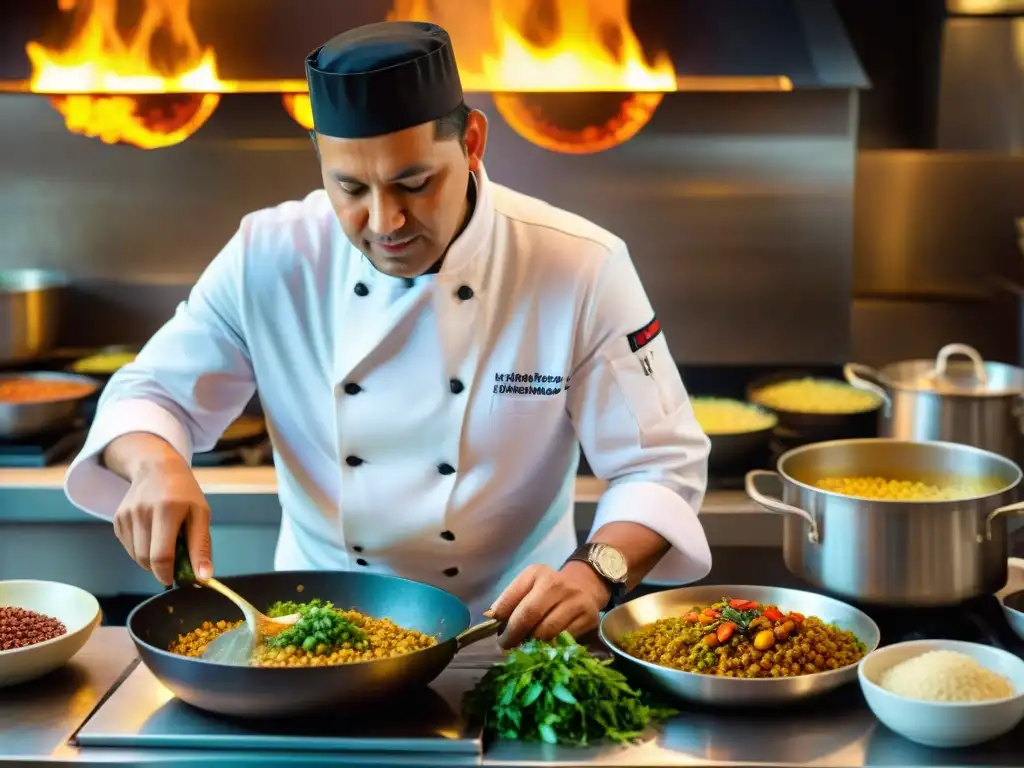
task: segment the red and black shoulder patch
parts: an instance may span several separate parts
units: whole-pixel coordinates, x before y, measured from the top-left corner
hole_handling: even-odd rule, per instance
[[[661,331],[660,323],[655,315],[647,325],[627,335],[628,342],[632,351],[637,352],[657,337]]]

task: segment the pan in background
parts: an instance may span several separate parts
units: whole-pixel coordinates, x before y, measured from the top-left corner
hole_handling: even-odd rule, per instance
[[[28,384],[29,390],[33,387],[54,389],[52,395],[43,399],[30,399],[8,400],[0,393],[0,440],[18,440],[38,435],[51,434],[64,429],[71,429],[82,414],[85,402],[101,387],[100,383],[88,377],[67,373],[43,371],[0,373],[0,389],[15,382]],[[68,389],[66,395],[59,394],[62,388]]]
[[[800,371],[781,371],[759,378],[749,384],[746,389],[747,400],[770,410],[778,416],[780,428],[799,435],[806,439],[825,440],[877,436],[878,414],[885,402],[877,395],[859,390],[840,379],[825,378]],[[848,410],[838,405],[835,410],[820,406],[815,410],[805,410],[796,404],[783,406],[768,400],[766,390],[774,385],[805,381],[810,385],[829,394],[834,392],[837,397],[856,398],[865,401],[866,406],[856,410]]]
[[[313,712],[337,711],[420,691],[443,671],[459,649],[497,633],[501,623],[491,620],[470,628],[470,612],[463,602],[447,591],[419,582],[381,574],[315,571],[311,572],[281,572],[223,578],[222,582],[264,611],[277,600],[307,601],[316,598],[377,618],[388,618],[403,627],[435,636],[438,644],[398,657],[333,666],[272,668],[230,666],[178,655],[165,650],[180,636],[208,621],[240,621],[242,612],[213,589],[186,587],[161,592],[137,606],[128,617],[127,628],[141,659],[155,676],[181,700],[197,708],[219,714],[247,718],[300,716]]]
[[[747,599],[778,606],[782,611],[796,611],[852,631],[866,646],[865,656],[879,646],[880,630],[871,617],[844,602],[816,593],[776,587],[732,585],[720,586],[712,585],[682,588],[654,593],[624,603],[606,614],[600,624],[600,638],[629,672],[649,688],[656,688],[683,700],[710,705],[753,706],[797,701],[821,694],[857,680],[857,663],[839,669],[788,678],[731,678],[693,673],[661,666],[635,658],[622,650],[618,644],[626,634],[659,619],[682,615],[694,606],[714,602],[725,596]]]
[[[773,430],[778,422],[777,416],[768,410],[757,405],[727,398],[709,397],[692,397],[691,402],[698,421],[711,441],[709,468],[714,475],[739,467],[746,467],[766,455]]]

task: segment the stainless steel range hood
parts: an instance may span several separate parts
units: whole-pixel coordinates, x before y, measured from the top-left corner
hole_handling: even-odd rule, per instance
[[[664,51],[674,64],[679,90],[768,90],[864,88],[869,84],[831,0],[632,0],[590,0],[596,9],[628,5],[630,21],[646,55]],[[303,88],[303,62],[305,55],[330,35],[366,22],[384,19],[393,8],[392,0],[345,2],[334,0],[192,0],[190,18],[199,42],[215,51],[219,78],[233,85],[224,91],[293,91]],[[0,11],[0,91],[25,91],[32,72],[24,47],[30,40],[47,39],[59,42],[62,24],[66,36],[68,23],[57,10],[57,0],[5,0]],[[501,0],[423,0],[435,15],[444,17],[447,4],[456,22],[450,25],[457,50],[468,57],[480,30],[489,28],[488,7],[500,7]],[[524,7],[533,27],[543,27],[537,19],[556,18],[560,0],[507,0]],[[586,0],[564,0],[575,8],[585,5]]]

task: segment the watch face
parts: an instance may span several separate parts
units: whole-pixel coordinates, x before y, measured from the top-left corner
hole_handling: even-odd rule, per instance
[[[627,574],[627,565],[623,556],[619,551],[606,545],[598,545],[592,550],[590,558],[594,566],[607,578],[616,582],[625,581]]]

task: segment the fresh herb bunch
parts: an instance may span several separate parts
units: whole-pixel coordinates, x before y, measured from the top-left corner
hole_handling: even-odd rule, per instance
[[[314,599],[306,603],[297,603],[289,601],[279,601],[270,606],[267,615],[273,618],[296,613],[301,614],[301,618],[292,626],[266,640],[267,645],[278,648],[284,648],[290,646],[301,647],[304,651],[331,650],[348,643],[354,648],[361,649],[366,647],[367,633],[343,616],[331,603]]]
[[[483,718],[487,733],[500,738],[584,746],[593,740],[602,739],[623,743],[638,739],[652,720],[667,718],[675,714],[674,710],[656,708],[643,701],[641,693],[631,688],[622,674],[609,666],[611,659],[603,661],[595,658],[568,633],[563,631],[553,643],[529,640],[511,653],[506,660],[492,667],[466,696],[463,709],[468,717]]]

